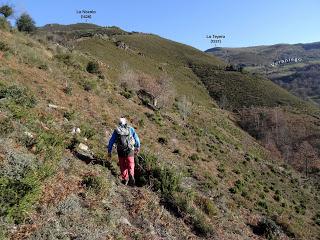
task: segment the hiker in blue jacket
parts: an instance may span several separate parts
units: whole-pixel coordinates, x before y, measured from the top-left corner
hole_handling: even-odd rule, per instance
[[[120,167],[122,181],[126,186],[129,182],[131,186],[135,184],[134,171],[134,155],[139,153],[140,149],[140,140],[138,136],[133,127],[129,126],[125,118],[120,118],[118,127],[114,131],[109,141],[108,148],[108,156],[111,157],[112,149],[114,144],[116,143]]]

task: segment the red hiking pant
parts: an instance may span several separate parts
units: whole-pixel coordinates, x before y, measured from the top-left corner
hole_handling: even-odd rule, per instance
[[[123,180],[127,180],[129,177],[129,173],[132,176],[134,176],[134,156],[122,157],[119,156],[120,169],[121,173],[121,177]]]

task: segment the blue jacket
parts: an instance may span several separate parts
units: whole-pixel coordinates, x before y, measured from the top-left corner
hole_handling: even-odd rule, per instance
[[[116,131],[115,129],[109,141],[108,146],[108,153],[111,153],[112,151],[113,146],[115,143],[117,139],[118,135]],[[137,148],[140,148],[140,140],[138,136],[133,127],[130,127],[131,134],[133,137],[135,141],[135,146],[133,147]]]

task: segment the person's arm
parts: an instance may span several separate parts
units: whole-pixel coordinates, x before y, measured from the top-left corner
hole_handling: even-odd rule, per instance
[[[110,155],[112,151],[112,149],[117,137],[117,135],[116,131],[114,131],[109,141],[108,146],[108,154]]]
[[[137,133],[135,132],[134,128],[131,127],[131,129],[132,135],[135,141],[135,147],[136,149],[140,149],[140,144],[141,146],[140,140]]]

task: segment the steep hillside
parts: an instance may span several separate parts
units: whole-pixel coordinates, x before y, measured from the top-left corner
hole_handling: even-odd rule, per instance
[[[263,147],[237,125],[233,114],[217,107],[205,85],[210,86],[194,66],[210,66],[210,71],[218,71],[218,78],[224,77],[224,64],[215,58],[190,47],[163,39],[157,36],[142,34],[93,34],[69,39],[68,33],[51,33],[48,41],[45,31],[32,37],[16,32],[7,32],[0,30],[0,166],[0,239],[21,239],[264,239],[268,238],[291,239],[317,239],[320,233],[319,221],[319,191],[314,184]],[[122,186],[118,178],[119,171],[116,156],[107,159],[105,145],[119,117],[125,115],[136,129],[142,141],[142,152],[137,158],[137,187]],[[273,99],[277,94],[282,94],[283,105],[293,105],[300,110],[309,106],[269,82],[263,84],[281,93],[262,93],[259,97],[274,106],[278,99]],[[154,90],[165,85],[171,94],[159,93],[159,99],[165,103],[159,108],[139,96],[140,89]],[[246,76],[234,75],[258,85],[261,81]],[[238,89],[227,87],[226,94],[229,99]],[[80,135],[71,135],[74,127],[82,129]]]
[[[280,44],[268,46],[261,46],[241,48],[213,48],[206,51],[207,52],[223,59],[231,64],[241,65],[248,71],[261,74],[267,77],[296,95],[304,99],[308,99],[319,104],[320,91],[318,86],[320,86],[319,77],[320,45],[319,41],[314,43],[302,44]]]
[[[228,59],[231,63],[238,64],[244,64],[247,66],[270,65],[275,61],[294,57],[301,58],[302,63],[313,61],[319,61],[320,55],[320,42],[314,42],[316,43],[298,44],[279,44],[267,46],[259,46],[239,48],[214,48],[206,50],[206,52],[211,53],[223,59]]]

